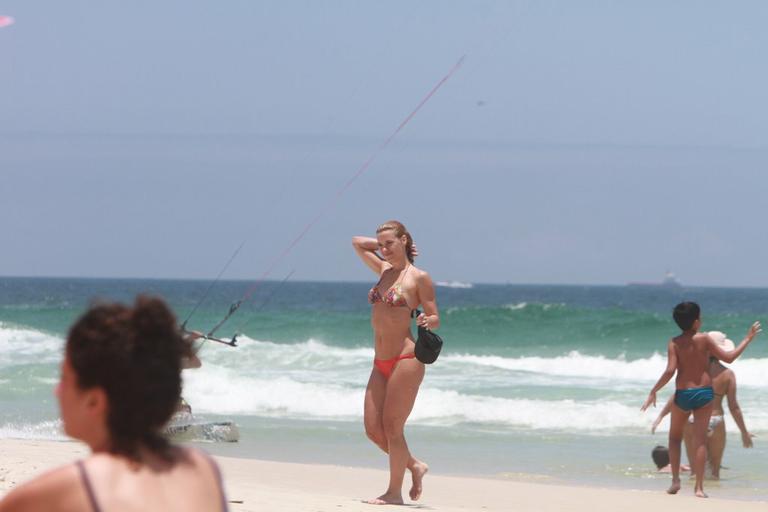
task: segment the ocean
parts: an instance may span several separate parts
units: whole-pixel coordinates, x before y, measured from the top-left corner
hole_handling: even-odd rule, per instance
[[[540,286],[475,284],[471,286],[437,286],[445,348],[437,362],[429,367],[405,434],[415,455],[429,463],[434,472],[598,486],[664,490],[670,477],[655,473],[649,454],[655,445],[667,443],[668,419],[653,436],[649,428],[659,409],[641,414],[639,408],[666,364],[666,341],[677,332],[670,311],[680,300],[694,300],[702,304],[704,329],[724,331],[738,344],[751,323],[768,312],[768,289],[685,288],[681,289],[614,286]],[[237,348],[208,342],[201,348],[202,369],[184,371],[184,395],[197,417],[237,422],[241,433],[240,443],[206,443],[203,447],[217,454],[276,460],[387,468],[387,458],[366,439],[362,425],[363,394],[374,356],[366,293],[372,283],[271,281],[259,284],[252,296],[218,333],[225,337],[241,332]],[[184,321],[211,285],[208,281],[44,278],[0,278],[0,437],[62,440],[54,391],[67,328],[94,299],[131,301],[138,292],[161,295]],[[749,429],[756,435],[754,449],[742,449],[737,427],[726,410],[727,445],[721,481],[705,484],[712,496],[768,500],[768,340],[763,333],[732,366],[737,375],[739,401]],[[217,282],[190,320],[188,327],[207,332],[254,283],[242,281]],[[659,408],[674,389],[671,383],[659,395]]]

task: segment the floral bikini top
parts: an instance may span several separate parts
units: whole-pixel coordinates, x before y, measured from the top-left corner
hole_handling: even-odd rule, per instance
[[[409,265],[398,280],[389,288],[383,296],[380,294],[378,287],[381,282],[381,278],[370,290],[368,294],[368,301],[371,305],[377,302],[381,302],[391,307],[409,307],[403,292],[401,283],[411,265]]]

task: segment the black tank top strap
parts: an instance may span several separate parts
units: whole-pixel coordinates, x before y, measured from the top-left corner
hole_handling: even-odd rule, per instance
[[[101,512],[101,510],[96,499],[93,488],[87,473],[86,469],[82,460],[76,461],[76,463],[81,479],[93,512]]]

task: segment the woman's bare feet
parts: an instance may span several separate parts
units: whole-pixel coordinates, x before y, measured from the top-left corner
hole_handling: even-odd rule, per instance
[[[708,495],[702,490],[704,489],[697,489],[699,490],[695,490],[695,496],[701,498],[708,498]]]
[[[680,481],[678,480],[673,480],[672,484],[666,492],[668,493],[666,494],[677,494],[681,487]]]
[[[397,495],[386,493],[377,498],[369,500],[363,502],[367,504],[378,505],[403,505],[404,503],[401,495]]]
[[[411,467],[412,479],[412,486],[409,492],[409,496],[413,501],[417,501],[421,496],[423,488],[422,483],[423,478],[429,470],[428,464],[421,462],[417,462]]]

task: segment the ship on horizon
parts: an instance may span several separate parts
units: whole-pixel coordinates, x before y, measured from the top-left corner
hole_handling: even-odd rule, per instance
[[[665,274],[664,279],[660,282],[631,282],[626,285],[632,287],[661,288],[668,289],[680,289],[684,286],[682,284],[672,272],[668,271]]]

